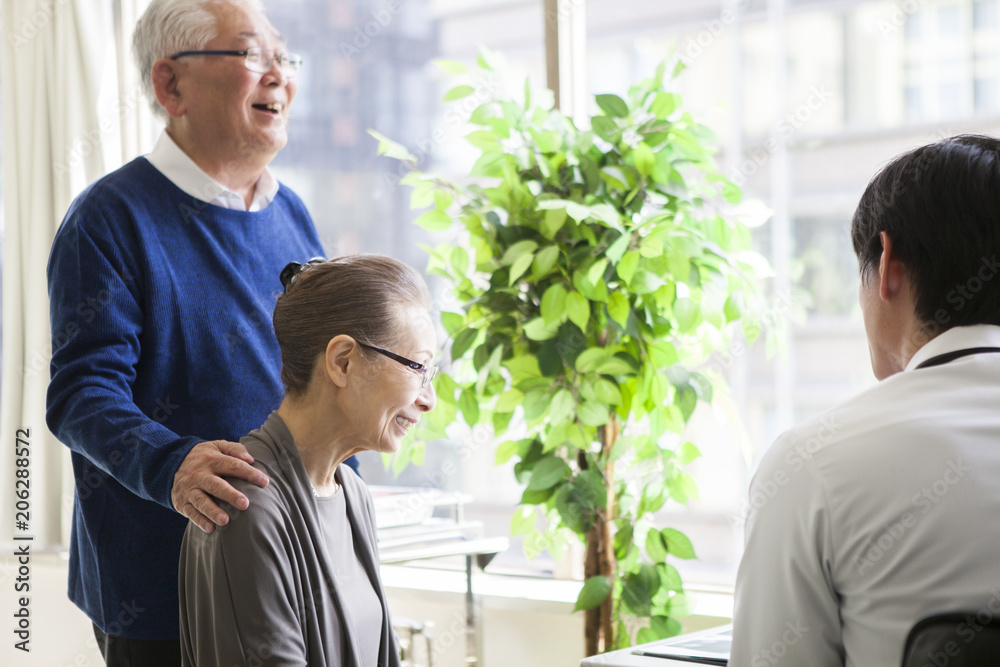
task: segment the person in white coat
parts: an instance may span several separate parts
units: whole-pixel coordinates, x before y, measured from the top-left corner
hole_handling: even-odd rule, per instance
[[[880,383],[851,400],[783,434],[764,455],[750,486],[745,552],[737,578],[731,667],[828,666],[899,667],[908,630],[923,616],[942,611],[966,611],[965,638],[1000,611],[1000,389],[1000,140],[965,134],[919,148],[894,159],[871,180],[854,214],[851,233],[861,272],[859,296],[874,372]]]

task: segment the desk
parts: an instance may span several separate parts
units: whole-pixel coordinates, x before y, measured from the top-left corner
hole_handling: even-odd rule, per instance
[[[645,656],[638,656],[630,654],[632,649],[627,649],[585,659],[580,663],[580,667],[698,667],[698,663]]]
[[[728,654],[730,627],[727,625],[682,635],[665,640],[660,640],[584,659],[579,667],[696,667],[700,664],[716,664],[673,659],[655,656],[635,655],[635,652],[663,645],[667,643],[683,642],[693,645],[698,645],[698,640],[705,638],[701,643],[705,650],[718,651],[719,641],[716,637],[722,632],[724,641],[721,648]]]

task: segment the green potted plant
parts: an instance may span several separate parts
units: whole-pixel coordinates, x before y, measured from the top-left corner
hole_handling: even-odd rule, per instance
[[[722,213],[740,201],[741,189],[717,171],[712,161],[714,135],[683,109],[681,97],[665,87],[666,66],[661,64],[654,76],[630,88],[627,98],[598,94],[589,127],[579,127],[546,101],[533,103],[527,81],[523,101],[496,95],[476,106],[469,121],[476,129],[465,137],[480,153],[463,184],[415,169],[417,159],[404,147],[375,132],[380,152],[413,168],[400,180],[413,188],[413,207],[430,207],[416,222],[431,231],[451,233],[450,241],[429,249],[428,272],[448,280],[461,309],[440,314],[450,338],[451,372],[437,375],[438,409],[429,416],[417,443],[395,461],[398,468],[423,457],[423,441],[441,438],[459,413],[469,425],[490,424],[497,439],[496,463],[517,459],[514,471],[524,490],[511,530],[524,536],[529,557],[546,549],[558,556],[571,538],[585,543],[585,581],[575,607],[584,611],[587,655],[677,634],[691,604],[672,560],[696,557],[689,539],[678,530],[653,528],[648,518],[670,499],[683,504],[698,494],[685,465],[699,456],[699,449],[682,435],[699,401],[711,402],[718,382],[698,370],[712,352],[724,346],[756,295],[757,281],[766,262],[750,249],[749,226],[740,217]],[[445,95],[446,102],[470,95],[476,89],[464,82]],[[451,74],[470,76],[463,65],[450,61],[441,64]],[[478,59],[479,72],[488,75],[493,66],[487,52]]]

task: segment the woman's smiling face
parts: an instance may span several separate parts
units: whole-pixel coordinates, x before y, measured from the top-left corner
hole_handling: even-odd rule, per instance
[[[402,440],[419,421],[423,413],[435,409],[436,397],[432,384],[421,388],[422,374],[401,363],[368,350],[366,357],[377,358],[376,364],[358,355],[361,366],[357,386],[358,390],[352,398],[357,402],[351,411],[356,417],[352,429],[359,438],[358,446],[382,453],[393,453],[399,450]],[[409,306],[400,309],[399,316],[403,326],[403,333],[399,341],[387,351],[428,366],[432,364],[437,343],[435,328],[428,312],[421,306]]]

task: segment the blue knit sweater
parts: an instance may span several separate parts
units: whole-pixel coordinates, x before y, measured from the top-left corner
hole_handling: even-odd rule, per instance
[[[142,157],[94,183],[73,202],[53,244],[48,269],[53,349],[46,423],[59,440],[70,447],[76,482],[68,595],[105,633],[139,639],[178,639],[178,555],[187,519],[173,510],[170,495],[174,475],[184,457],[198,442],[220,439],[235,441],[262,424],[282,399],[280,352],[270,323],[282,268],[290,261],[303,261],[324,253],[309,214],[297,196],[283,185],[269,207],[255,213],[213,206],[188,196]]]

